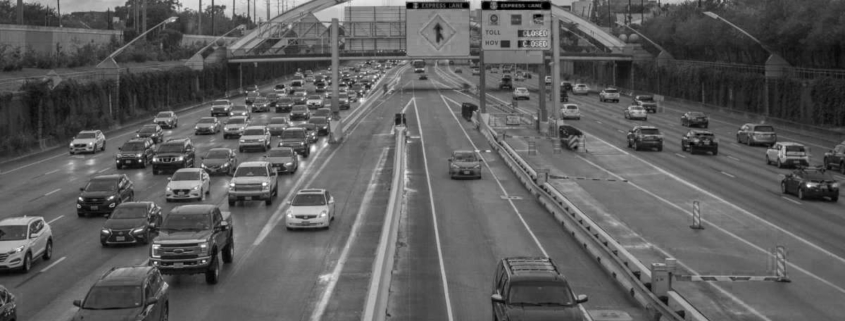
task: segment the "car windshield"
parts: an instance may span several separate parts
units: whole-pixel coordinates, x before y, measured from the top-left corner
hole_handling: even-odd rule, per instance
[[[199,171],[178,171],[172,176],[171,181],[198,181],[201,179]]]
[[[0,241],[7,241],[22,240],[26,239],[27,235],[27,225],[8,225],[6,226],[0,226]]]
[[[157,131],[157,127],[155,126],[143,126],[139,131],[139,133],[154,133]]]
[[[291,103],[293,100],[291,98],[287,97],[284,97],[279,99],[279,103]]]
[[[243,167],[239,167],[236,171],[234,176],[268,176],[267,168],[259,166],[245,166]]]
[[[475,154],[473,153],[456,153],[454,156],[454,160],[457,162],[474,162],[478,161]]]
[[[642,134],[647,135],[660,135],[660,133],[658,129],[656,128],[643,128],[640,130]]]
[[[568,105],[567,104],[566,109],[573,110],[577,110],[578,108],[577,106],[573,105]]]
[[[111,192],[115,190],[116,186],[115,181],[109,180],[93,180],[88,183],[85,188],[85,191],[90,192]]]
[[[217,121],[213,118],[202,118],[197,122],[200,123],[214,123]]]
[[[299,112],[303,111],[307,111],[307,107],[302,105],[297,105],[292,108],[292,111],[296,111]]]
[[[179,144],[164,144],[159,147],[157,151],[157,153],[181,153],[183,149],[183,145],[181,143]]]
[[[641,107],[637,106],[634,106],[630,107],[630,110],[636,111],[640,111],[645,110]]]
[[[96,138],[96,135],[97,134],[88,132],[89,133],[79,133],[76,137],[76,139],[92,139]]]
[[[704,113],[698,112],[690,112],[689,115],[691,117],[704,117],[705,115]]]
[[[116,285],[114,286],[98,286],[92,287],[87,296],[82,307],[84,309],[99,310],[122,309],[127,309],[141,307],[143,303],[142,286],[132,285]]]
[[[166,118],[171,117],[171,114],[167,112],[163,112],[158,114],[157,114],[156,118]]]
[[[227,125],[230,124],[243,124],[247,121],[243,118],[231,118],[227,121]]]
[[[586,88],[587,86],[583,84],[577,84],[576,87],[579,88]]]
[[[285,130],[281,135],[282,140],[283,139],[288,138],[305,138],[307,133],[303,130]]]
[[[110,218],[115,219],[132,219],[145,218],[147,213],[147,208],[142,206],[117,206],[113,212],[110,216]]]
[[[162,221],[161,229],[166,230],[207,230],[211,226],[209,216],[204,214],[193,214],[171,213],[165,217],[163,223]]]
[[[224,106],[229,104],[229,102],[227,101],[214,101],[212,104],[212,106],[224,105]]]
[[[311,117],[313,118],[309,119],[308,123],[315,124],[326,124],[327,122],[327,118],[323,117]]]
[[[284,148],[280,148],[282,149],[273,149],[268,152],[268,156],[271,157],[290,157],[293,155],[293,151],[290,149]]]
[[[835,181],[834,177],[830,174],[826,172],[816,171],[807,171],[806,170],[805,175],[806,180],[813,182],[831,181]]]
[[[126,142],[121,148],[121,150],[125,152],[128,151],[143,151],[145,148],[145,144],[141,142]]]
[[[252,98],[259,97],[260,94],[256,92],[250,92],[247,97]]]
[[[651,96],[638,96],[638,100],[643,101],[653,101],[653,97]]]
[[[272,117],[269,123],[270,124],[287,124],[287,119],[285,118],[278,117],[274,117],[273,119]]]
[[[207,159],[227,159],[229,156],[229,151],[227,150],[210,150],[205,157]]]
[[[267,100],[267,98],[265,97],[259,97],[254,101],[259,102],[266,102]]]
[[[265,130],[262,128],[252,128],[254,129],[249,129],[245,130],[243,134],[244,136],[259,135],[263,135],[265,134]]]
[[[541,305],[547,304],[552,305],[571,305],[576,302],[567,287],[558,284],[540,283],[536,283],[516,284],[511,286],[508,296],[508,300],[510,304],[518,304]]]
[[[805,152],[805,148],[804,146],[792,145],[789,145],[785,146],[785,151],[788,152]]]
[[[277,85],[276,84],[275,89],[284,89],[285,87],[285,85],[281,84]]]
[[[761,132],[774,132],[774,128],[771,126],[756,126],[754,129],[754,131]]]
[[[318,95],[311,95],[313,96],[309,96],[308,99],[315,100],[321,99],[322,97]]]
[[[290,205],[295,206],[322,206],[326,205],[325,197],[321,194],[297,194]]]
[[[618,93],[618,90],[614,89],[605,89],[605,92],[608,93]]]
[[[232,108],[233,113],[234,112],[248,112],[248,109],[244,106],[236,106]]]

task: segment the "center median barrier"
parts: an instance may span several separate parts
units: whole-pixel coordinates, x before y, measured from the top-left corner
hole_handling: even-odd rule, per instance
[[[538,173],[505,141],[498,138],[495,131],[484,120],[484,115],[480,115],[478,121],[480,129],[488,141],[501,156],[524,185],[555,218],[582,246],[613,278],[621,286],[651,315],[653,320],[672,320],[705,321],[709,320],[675,291],[669,291],[666,297],[658,297],[652,291],[652,271],[631,254],[627,250],[558,191],[548,183],[548,173]]]
[[[391,192],[386,211],[385,219],[378,245],[374,262],[363,313],[361,320],[370,321],[381,321],[386,319],[389,291],[392,275],[398,230],[400,213],[402,208],[401,204],[404,196],[404,184],[406,157],[405,149],[407,132],[404,126],[394,126],[395,141],[394,166],[391,188]]]

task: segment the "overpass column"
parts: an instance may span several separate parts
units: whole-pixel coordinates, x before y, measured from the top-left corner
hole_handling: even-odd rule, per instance
[[[545,58],[545,52],[543,55],[538,73],[539,83],[539,114],[538,125],[540,133],[545,133],[548,128],[547,119],[548,121],[548,116],[546,100],[546,94],[545,81],[547,64]]]
[[[552,114],[556,122],[560,117],[560,111],[558,107],[560,103],[560,76],[561,72],[560,49],[560,39],[559,20],[553,17],[551,27],[552,38],[551,41],[553,57],[552,66],[552,84],[551,88],[552,92],[552,103],[553,109]]]
[[[479,49],[479,62],[478,66],[480,71],[479,76],[478,92],[479,98],[479,104],[480,114],[487,114],[486,103],[486,69],[485,64],[484,53],[483,49]],[[478,10],[478,14],[477,21],[481,22],[483,18],[481,11],[482,10]]]
[[[343,139],[342,120],[339,113],[338,83],[339,81],[339,46],[338,42],[339,26],[338,18],[332,18],[330,33],[331,39],[331,73],[332,77],[331,86],[331,90],[332,94],[331,99],[331,108],[332,116],[330,122],[330,143],[338,143]]]

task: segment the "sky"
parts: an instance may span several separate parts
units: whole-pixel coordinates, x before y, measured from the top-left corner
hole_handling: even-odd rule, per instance
[[[78,11],[103,11],[116,6],[121,6],[125,4],[126,0],[23,0],[26,2],[34,2],[41,3],[49,7],[56,7],[57,1],[61,1],[61,9],[63,14]],[[404,6],[405,0],[354,0],[347,3],[348,5],[355,6]],[[282,4],[283,0],[253,0],[258,2],[257,16],[266,19],[267,13],[267,2],[270,1],[271,9],[270,8],[271,17],[276,15],[278,8],[277,2]],[[330,21],[332,17],[342,19],[343,9],[347,4],[332,7],[316,14],[319,19],[323,21]],[[200,0],[180,0],[184,7],[196,10],[199,6]],[[247,10],[247,0],[235,0],[237,13],[241,13]],[[227,15],[231,15],[231,10],[232,0],[215,0],[216,5],[222,4],[227,6]],[[553,3],[560,5],[569,5],[574,0],[552,0]],[[298,5],[309,0],[287,0],[290,6]],[[678,3],[693,0],[662,0],[663,3]],[[482,0],[470,0],[473,8],[477,8]],[[201,0],[204,7],[211,5],[211,0]]]

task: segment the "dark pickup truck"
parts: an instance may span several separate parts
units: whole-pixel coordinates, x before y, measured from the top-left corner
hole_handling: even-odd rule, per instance
[[[229,212],[221,212],[218,206],[209,204],[179,206],[173,209],[164,217],[151,246],[149,264],[158,267],[162,274],[169,275],[192,274],[204,274],[207,284],[216,284],[219,279],[221,264],[220,259],[225,263],[233,263],[234,253],[234,243],[232,219]]]

